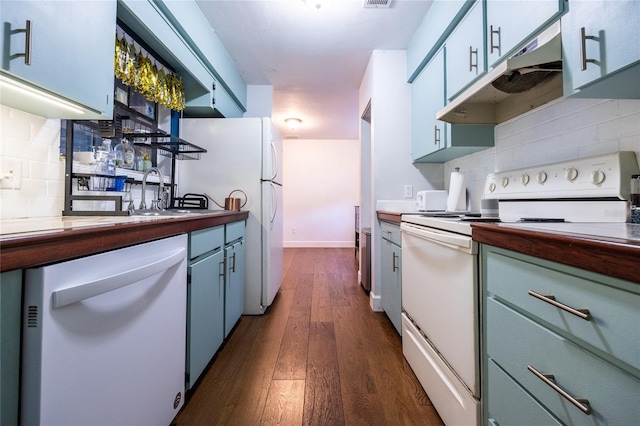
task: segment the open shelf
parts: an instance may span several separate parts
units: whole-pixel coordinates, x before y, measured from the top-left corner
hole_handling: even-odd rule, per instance
[[[206,154],[207,150],[184,140],[176,136],[161,132],[153,133],[127,133],[122,136],[127,139],[136,146],[153,148],[158,149],[161,154],[169,157],[173,157],[178,160],[199,160],[201,152]]]

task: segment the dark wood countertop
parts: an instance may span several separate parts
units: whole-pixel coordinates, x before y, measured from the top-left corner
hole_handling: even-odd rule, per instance
[[[384,211],[378,210],[377,213],[377,218],[380,220],[385,220],[390,222],[394,222],[400,224],[401,222],[401,217],[402,213],[396,212]]]
[[[33,232],[3,236],[0,242],[0,272],[36,266],[68,260],[189,232],[215,226],[247,219],[249,211],[217,211],[210,214],[200,214],[189,216],[146,221],[125,221],[44,232]]]
[[[475,241],[575,267],[640,284],[640,243],[636,240],[631,240],[562,232],[543,230],[526,229],[498,224],[472,223],[472,236]]]

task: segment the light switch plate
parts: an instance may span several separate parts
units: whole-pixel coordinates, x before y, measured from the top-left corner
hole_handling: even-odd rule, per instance
[[[413,186],[411,185],[405,185],[404,188],[404,198],[412,198],[413,196]]]

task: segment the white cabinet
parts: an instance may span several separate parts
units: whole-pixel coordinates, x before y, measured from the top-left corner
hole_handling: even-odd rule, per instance
[[[515,1],[493,0],[486,0],[486,13],[487,19],[486,26],[487,54],[489,67],[492,67],[504,57],[511,55],[516,47],[537,33],[544,27],[554,21],[564,11],[564,0],[523,0]]]
[[[582,97],[613,98],[640,98],[640,34],[638,29],[640,25],[640,2],[635,0],[617,1],[598,0],[600,1],[573,1],[569,3],[569,12],[562,20],[562,34],[565,95],[575,94]]]
[[[46,117],[59,118],[110,119],[113,113],[115,34],[116,20],[116,4],[115,0],[85,1],[38,1],[12,0],[2,2],[0,13],[3,30],[0,36],[2,40],[2,76],[41,89],[80,107],[86,112],[80,113],[64,108],[57,108],[51,103],[18,93],[3,87],[2,92],[2,104]],[[19,56],[27,51],[27,56]]]
[[[446,44],[446,97],[449,101],[460,91],[486,71],[484,38],[483,40],[484,23],[483,2],[477,1],[447,39]]]

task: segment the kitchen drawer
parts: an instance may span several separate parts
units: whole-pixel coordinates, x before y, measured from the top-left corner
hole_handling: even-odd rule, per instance
[[[230,243],[236,240],[244,237],[245,233],[245,221],[239,221],[226,224],[225,243],[226,244]]]
[[[224,225],[203,229],[191,232],[189,235],[189,259],[193,259],[209,251],[221,249],[224,244],[224,235],[225,229]]]
[[[381,221],[381,232],[382,238],[386,239],[399,246],[401,246],[401,236],[400,225],[385,221]]]
[[[549,410],[562,422],[569,424],[578,424],[591,423],[602,425],[619,425],[634,424],[640,416],[640,406],[637,399],[640,394],[640,380],[627,373],[540,325],[523,316],[492,298],[488,298],[486,306],[486,344],[488,357],[493,359],[503,370],[529,392],[529,394]],[[585,414],[529,370],[527,366],[531,366],[541,373],[555,375],[555,383],[572,397],[587,399],[593,412],[589,414]]]
[[[561,424],[546,410],[541,406],[523,389],[514,381],[491,360],[489,359],[487,369],[487,391],[488,389],[487,403],[488,411],[486,415],[489,424],[504,425],[515,425],[522,424],[524,419],[538,426],[547,425],[559,425]]]
[[[640,368],[640,308],[640,295],[595,281],[596,274],[582,274],[585,278],[578,275],[581,271],[573,268],[563,267],[564,272],[558,269],[553,269],[555,265],[551,262],[538,265],[493,251],[486,251],[486,282],[488,292],[510,305],[515,306],[528,316],[532,316],[552,325],[571,338],[575,337],[620,360],[636,368]],[[587,321],[530,295],[529,290],[542,295],[554,295],[557,302],[577,309],[588,309],[593,319]]]

